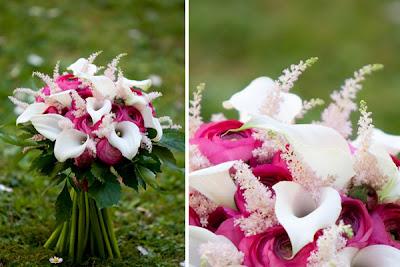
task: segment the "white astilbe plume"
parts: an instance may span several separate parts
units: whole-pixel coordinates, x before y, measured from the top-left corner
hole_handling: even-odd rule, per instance
[[[218,122],[227,120],[227,119],[223,113],[215,113],[211,115],[211,117],[210,121],[213,122]]]
[[[115,115],[116,114],[110,113],[105,115],[104,115],[99,126],[97,130],[96,130],[92,132],[100,138],[104,137],[108,137],[111,132],[112,131],[114,130],[115,122],[114,123]]]
[[[13,95],[16,96],[22,94],[26,94],[26,95],[35,97],[41,95],[40,92],[32,90],[33,89],[27,88],[17,88],[13,91]]]
[[[58,92],[61,91],[61,90],[52,78],[46,74],[45,74],[38,72],[33,72],[32,75],[38,77],[43,80],[50,89],[50,94],[53,94]]]
[[[9,100],[16,106],[24,110],[29,106],[29,103],[27,103],[13,96],[8,96]]]
[[[275,152],[277,149],[275,142],[269,137],[269,133],[266,131],[255,129],[252,135],[252,137],[256,140],[262,141],[262,145],[259,147],[254,149],[252,152],[253,157],[255,157],[259,163],[265,163],[269,161],[273,156]]]
[[[152,152],[152,144],[151,140],[147,135],[143,134],[141,139],[141,143],[140,147],[146,150],[150,153]]]
[[[95,60],[103,51],[98,51],[94,53],[93,53],[89,56],[87,60],[88,60],[88,64],[93,64],[93,63]]]
[[[293,64],[288,68],[283,70],[283,74],[275,81],[275,85],[273,89],[272,93],[267,96],[264,103],[260,108],[260,113],[269,116],[274,117],[274,115],[278,114],[280,110],[280,105],[282,101],[281,92],[288,93],[303,72],[309,67],[313,65],[319,58],[313,57],[305,61],[305,62],[301,60],[298,64]]]
[[[365,76],[375,71],[383,68],[383,65],[377,64],[367,65],[363,67],[359,70],[354,73],[354,77],[346,79],[344,84],[339,91],[335,91],[331,94],[331,98],[333,101],[322,113],[321,120],[321,124],[332,128],[338,131],[344,138],[348,138],[352,133],[352,125],[350,120],[350,116],[351,112],[357,109],[357,105],[354,102],[357,92],[361,90],[362,88],[361,82],[365,80]]]
[[[317,249],[311,253],[308,259],[307,267],[348,267],[340,256],[340,252],[346,247],[347,240],[346,235],[349,239],[353,236],[353,232],[350,225],[345,225],[342,219],[338,225],[333,225],[323,230],[323,234],[318,238],[317,243]]]
[[[194,210],[199,217],[200,219],[200,224],[204,227],[206,227],[208,223],[208,218],[209,214],[215,210],[218,206],[202,194],[196,190],[192,190],[190,193],[189,198],[189,206],[194,209]]]
[[[83,116],[86,112],[86,103],[84,99],[74,90],[73,89],[70,93],[70,94],[75,106],[75,110],[73,111],[73,115],[77,117],[79,117]]]
[[[57,62],[54,68],[53,73],[53,80],[55,81],[60,75],[59,66],[60,68],[60,61],[57,61]]]
[[[148,102],[151,102],[156,99],[162,96],[162,93],[160,92],[151,92],[145,95],[145,96]]]
[[[205,89],[205,85],[206,84],[202,83],[198,85],[196,89],[197,89],[193,94],[193,100],[190,100],[189,113],[189,137],[192,137],[197,130],[203,122],[202,120],[201,113],[201,109],[202,93]]]
[[[360,144],[356,152],[355,156],[355,160],[354,169],[356,173],[355,177],[353,179],[353,183],[356,185],[366,184],[372,187],[377,190],[381,189],[384,185],[388,182],[389,178],[382,174],[379,169],[377,159],[369,152],[369,148],[371,143],[372,132],[374,127],[372,123],[371,112],[367,112],[367,106],[365,101],[360,101],[360,111],[361,115],[358,124],[358,135],[360,140]]]
[[[199,246],[199,253],[201,256],[201,266],[205,266],[218,267],[230,267],[228,266],[236,267],[241,266],[244,259],[244,254],[237,249],[233,244],[218,242],[212,242],[210,241]]]
[[[162,116],[164,117],[159,117],[158,119],[163,129],[181,129],[182,127],[180,125],[176,124],[173,123],[172,119],[168,116]]]
[[[234,165],[236,172],[234,178],[242,191],[246,204],[246,210],[250,212],[249,217],[242,217],[235,220],[235,225],[239,225],[241,229],[245,234],[247,236],[253,235],[264,232],[268,228],[278,223],[274,212],[275,198],[271,190],[270,190],[259,181],[257,177],[255,177],[248,165],[239,160]]]
[[[192,171],[193,171],[205,168],[211,166],[211,164],[207,158],[201,153],[197,145],[191,144],[189,146],[189,170]]]
[[[317,98],[311,98],[313,99],[303,101],[303,105],[302,109],[299,114],[296,115],[296,118],[299,119],[303,118],[306,113],[312,109],[317,106],[323,105],[324,103],[325,102],[321,99]]]
[[[121,58],[127,55],[127,53],[122,53],[117,56],[108,64],[106,70],[105,68],[104,75],[106,76],[112,80],[114,81],[116,79],[115,72],[117,71],[117,67],[119,63]]]

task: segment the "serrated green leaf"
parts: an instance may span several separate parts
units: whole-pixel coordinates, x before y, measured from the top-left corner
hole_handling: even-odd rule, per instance
[[[114,205],[118,203],[121,197],[121,186],[117,181],[113,182],[107,181],[103,183],[99,181],[95,181],[91,187],[89,187],[89,195],[95,200],[97,205],[100,209],[113,206]]]
[[[144,152],[140,154],[139,154],[135,160],[136,160],[136,164],[144,166],[149,169],[153,171],[154,173],[161,172],[161,162],[157,156],[158,155],[147,153],[149,152]]]
[[[68,189],[67,182],[65,182],[63,189],[58,196],[56,202],[55,206],[56,208],[56,219],[58,224],[63,222],[69,219],[71,215],[72,209],[72,202]]]
[[[114,166],[115,169],[119,176],[120,175],[121,176],[125,185],[132,188],[136,191],[138,191],[138,182],[137,178],[135,174],[135,170],[134,166],[135,166],[132,162],[128,161],[127,161],[122,164],[121,164]]]
[[[152,153],[156,155],[163,163],[167,163],[169,164],[176,165],[176,160],[173,154],[168,148],[160,146],[154,145],[153,145],[152,149]]]
[[[33,147],[38,145],[36,142],[24,139],[21,139],[15,136],[11,136],[3,132],[0,132],[0,139],[4,142],[12,145],[24,147],[31,146]]]
[[[156,175],[149,169],[143,166],[138,165],[136,166],[135,167],[135,171],[136,175],[138,178],[139,183],[145,190],[147,184],[151,186],[151,187],[158,188],[158,185],[156,179]]]
[[[90,172],[91,172],[96,179],[102,182],[109,181],[114,181],[116,177],[115,176],[111,171],[110,167],[105,165],[98,162],[94,162],[91,166]]]
[[[177,130],[171,129],[164,129],[163,131],[163,135],[161,139],[157,144],[168,148],[175,151],[184,152],[185,150],[185,137],[183,132]]]

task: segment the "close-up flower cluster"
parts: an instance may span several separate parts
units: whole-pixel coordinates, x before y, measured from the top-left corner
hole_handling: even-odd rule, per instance
[[[399,160],[395,157],[399,151],[400,137],[387,134],[375,128],[372,122],[372,113],[367,110],[366,101],[356,102],[356,95],[367,75],[382,68],[381,64],[368,65],[355,72],[353,77],[347,79],[342,87],[331,95],[332,103],[321,113],[321,120],[307,124],[295,122],[314,106],[324,104],[320,99],[303,100],[297,95],[289,92],[304,71],[316,62],[316,57],[291,66],[276,80],[265,77],[257,78],[242,90],[223,103],[223,107],[239,111],[239,120],[227,119],[220,114],[212,117],[212,122],[203,122],[201,115],[201,102],[204,85],[199,86],[191,102],[190,115],[190,125],[189,224],[190,264],[194,266],[316,266],[396,266],[400,259],[400,222]],[[358,109],[360,113],[356,138],[351,140],[353,129],[349,115]]]

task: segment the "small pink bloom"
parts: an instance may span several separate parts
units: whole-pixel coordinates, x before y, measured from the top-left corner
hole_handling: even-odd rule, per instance
[[[91,165],[94,160],[94,157],[93,152],[86,149],[80,156],[74,159],[74,163],[77,167],[82,168],[87,168]]]
[[[373,221],[373,231],[371,236],[369,240],[369,244],[380,244],[389,245],[394,247],[400,249],[400,205],[389,203],[391,204],[386,204],[378,205],[375,209],[371,214],[371,217]]]
[[[69,90],[77,90],[81,83],[81,82],[78,78],[71,74],[65,74],[67,75],[62,75],[57,78],[56,81],[57,85],[61,88],[60,89],[64,91]]]
[[[311,253],[316,247],[316,241],[310,243],[304,247],[296,254],[294,258],[290,259],[291,254],[292,254],[290,241],[287,234],[282,226],[275,226],[270,228],[269,228],[263,233],[256,235],[246,237],[242,239],[239,245],[239,250],[245,254],[244,263],[246,266],[259,267],[292,267],[307,266],[307,260]]]
[[[122,106],[114,104],[113,107],[113,111],[116,115],[116,121],[118,122],[125,121],[129,121],[135,123],[139,128],[141,132],[145,132],[147,130],[144,126],[144,122],[143,118],[141,114],[135,107],[131,106]]]
[[[237,247],[238,247],[241,241],[245,236],[239,225],[235,225],[234,220],[240,216],[236,216],[231,218],[230,218],[221,223],[217,230],[216,229],[215,234],[224,236],[231,240],[233,244]]]
[[[189,207],[189,225],[197,226],[201,226],[200,221],[200,219],[198,215],[195,210],[191,207]]]
[[[52,113],[57,114],[59,113],[57,108],[53,106],[49,106],[51,107],[48,107],[44,113],[45,114],[54,114]]]
[[[75,118],[74,117],[72,121],[75,126],[76,129],[81,131],[87,134],[91,134],[94,131],[98,129],[101,123],[101,120],[94,124],[92,122],[90,115],[86,114],[86,115],[79,117]]]
[[[235,120],[227,120],[225,121],[208,123],[201,125],[189,143],[197,145],[201,153],[213,164],[217,164],[232,160],[240,160],[247,161],[251,159],[253,150],[261,145],[260,141],[254,139],[252,136],[253,131],[249,129],[244,131],[227,133],[227,131],[239,128],[244,124],[242,122]]]
[[[221,224],[222,223],[226,220],[235,216],[239,214],[238,212],[233,210],[229,208],[221,207],[222,206],[219,207],[209,214],[208,219],[207,229],[211,231],[216,231]]]
[[[97,153],[96,154],[99,159],[104,163],[108,165],[114,165],[118,163],[122,160],[122,155],[120,151],[116,148],[112,146],[106,138],[103,138],[97,143],[96,148]]]

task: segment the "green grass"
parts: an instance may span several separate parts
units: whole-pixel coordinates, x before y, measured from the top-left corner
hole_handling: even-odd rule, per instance
[[[146,79],[151,73],[162,77],[162,86],[154,89],[162,92],[164,96],[156,104],[158,114],[171,116],[175,122],[183,125],[184,119],[184,0],[132,1],[128,0],[114,1],[98,0],[100,1],[59,1],[56,6],[53,1],[0,1],[0,34],[0,123],[8,133],[14,132],[16,116],[13,112],[13,107],[7,98],[15,87],[41,87],[40,81],[31,77],[32,71],[51,72],[56,60],[61,60],[61,65],[64,69],[77,58],[86,56],[99,49],[104,51],[96,63],[103,65],[120,53],[129,53],[120,63],[126,76],[135,79]],[[184,178],[182,172],[168,172],[158,179],[163,191],[150,190],[138,193],[125,189],[123,199],[115,210],[114,222],[122,256],[122,260],[104,261],[89,258],[83,265],[88,266],[178,266],[184,259]],[[0,143],[0,182],[13,188],[13,193],[0,192],[0,266],[49,266],[48,260],[55,253],[42,247],[55,225],[54,206],[56,195],[62,188],[49,186],[49,177],[40,177],[27,171],[31,158],[21,156],[20,149]],[[38,68],[27,63],[28,54],[37,54],[45,60]],[[137,248],[139,245],[150,251],[148,256],[141,255]],[[183,155],[178,155],[180,166],[184,166]],[[72,266],[67,259],[61,266]],[[38,10],[39,16],[29,16]],[[59,13],[57,17],[51,18],[55,13]]]
[[[204,113],[206,120],[213,113],[222,111],[221,101],[228,99],[235,92],[243,88],[253,79],[260,76],[269,76],[276,79],[282,70],[291,64],[313,56],[319,57],[319,61],[302,76],[292,91],[307,99],[318,96],[328,102],[330,92],[339,88],[345,78],[350,77],[354,71],[364,65],[372,63],[381,63],[386,66],[383,70],[368,77],[363,90],[359,95],[359,100],[364,99],[373,113],[374,124],[379,128],[394,134],[400,134],[399,111],[400,89],[400,63],[398,55],[400,44],[400,6],[398,2],[386,0],[360,1],[339,0],[335,1],[282,1],[262,0],[245,2],[240,0],[224,1],[203,0],[190,2],[190,88],[194,89],[198,83],[203,82],[207,84],[204,96]],[[321,109],[317,109],[306,116],[306,121],[318,119]],[[235,112],[224,112],[231,117],[236,116]],[[353,119],[357,119],[358,114],[354,114]]]

